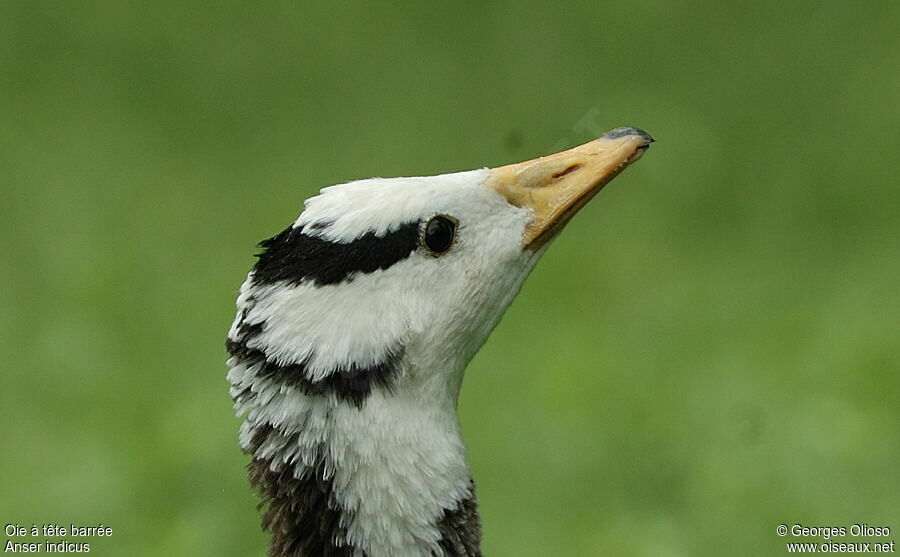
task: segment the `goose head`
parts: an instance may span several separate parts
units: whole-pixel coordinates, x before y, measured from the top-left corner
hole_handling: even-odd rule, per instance
[[[236,409],[243,418],[239,445],[251,456],[250,475],[264,505],[263,527],[271,533],[270,555],[427,556],[479,556],[480,526],[456,408],[465,367],[490,334],[555,235],[605,184],[642,155],[653,139],[636,128],[617,128],[590,142],[560,153],[508,166],[424,177],[366,179],[329,187],[307,201],[299,218],[282,232],[261,243],[262,250],[239,292],[236,317],[228,334],[228,378]]]

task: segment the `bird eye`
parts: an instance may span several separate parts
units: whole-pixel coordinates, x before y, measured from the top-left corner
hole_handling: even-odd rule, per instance
[[[456,219],[445,215],[438,215],[431,218],[425,225],[422,230],[420,242],[433,256],[437,257],[447,252],[451,247],[454,241],[458,222]]]

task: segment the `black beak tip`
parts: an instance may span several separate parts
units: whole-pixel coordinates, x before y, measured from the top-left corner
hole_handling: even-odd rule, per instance
[[[630,135],[637,135],[641,137],[645,140],[647,145],[655,141],[648,133],[638,128],[625,126],[627,127],[618,127],[604,133],[601,137],[607,139],[615,139]]]

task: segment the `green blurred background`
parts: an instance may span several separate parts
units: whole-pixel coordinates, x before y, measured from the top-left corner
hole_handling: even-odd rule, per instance
[[[635,125],[653,133],[658,143],[570,224],[537,268],[496,332],[468,369],[459,408],[480,493],[487,555],[780,555],[786,552],[777,524],[890,526],[900,539],[900,163],[900,2],[581,2],[555,6],[536,2],[371,5],[189,2],[8,2],[0,4],[0,226],[7,252],[0,270],[0,348],[4,367],[0,395],[0,523],[110,524],[113,538],[91,540],[94,555],[261,555],[265,544],[245,474],[226,386],[223,343],[238,286],[254,260],[255,244],[294,221],[303,200],[323,186],[361,177],[432,174],[520,161],[583,142],[616,125]]]

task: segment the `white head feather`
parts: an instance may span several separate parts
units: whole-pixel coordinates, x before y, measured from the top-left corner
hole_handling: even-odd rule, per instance
[[[438,520],[447,512],[473,496],[456,409],[463,369],[499,321],[553,235],[590,196],[644,150],[651,140],[645,133],[630,128],[616,130],[593,142],[558,155],[490,171],[486,169],[427,177],[362,180],[329,187],[308,201],[290,233],[335,245],[347,245],[367,237],[382,238],[412,225],[422,229],[430,219],[442,214],[458,222],[451,249],[437,256],[421,244],[383,268],[350,274],[336,282],[320,284],[313,280],[261,280],[252,270],[238,296],[238,314],[229,333],[229,341],[241,344],[229,361],[229,379],[238,412],[247,416],[241,431],[241,446],[276,471],[288,465],[296,479],[321,473],[330,483],[335,503],[343,510],[334,544],[354,547],[354,554],[406,556],[443,555]],[[375,366],[393,360],[389,385],[374,385],[360,404],[348,404],[333,393],[312,394],[266,373],[265,365],[302,367],[305,382],[316,384],[327,381],[337,370]]]

